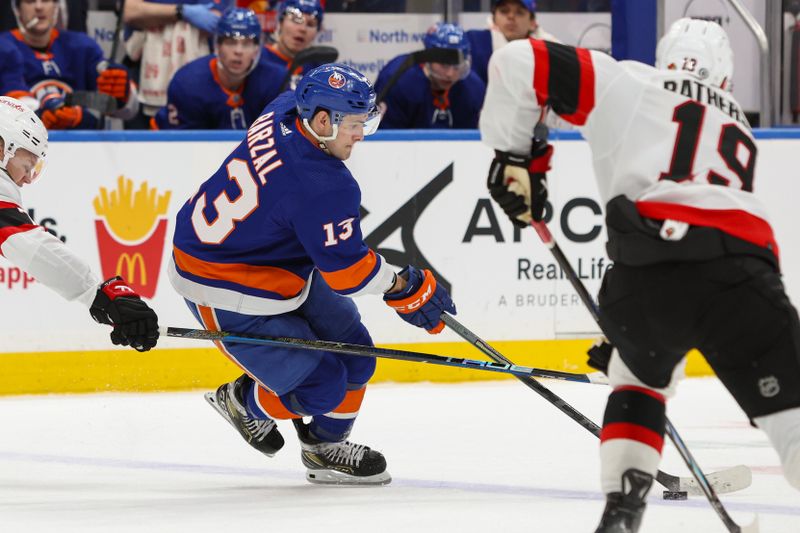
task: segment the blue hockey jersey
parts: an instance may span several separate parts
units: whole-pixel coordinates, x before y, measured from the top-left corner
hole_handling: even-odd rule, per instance
[[[225,160],[220,167],[181,208],[176,218],[170,279],[177,292],[190,301],[219,309],[254,315],[274,315],[292,311],[302,305],[308,294],[312,272],[316,269],[334,291],[349,296],[386,291],[393,282],[393,269],[364,243],[360,226],[360,189],[344,163],[322,151],[314,140],[307,138],[298,120],[294,93],[286,91],[269,104],[248,130],[246,137]]]
[[[472,70],[484,83],[488,83],[488,66],[489,60],[493,52],[493,47],[491,30],[486,29],[482,30],[470,30],[464,33],[470,45],[471,65]]]
[[[277,66],[260,62],[248,76],[242,86],[236,91],[228,90],[221,84],[218,73],[217,59],[215,55],[209,55],[194,60],[180,68],[175,74],[169,84],[167,105],[159,110],[155,117],[155,124],[158,129],[246,129],[259,115],[266,105],[278,95],[285,71]]]
[[[102,51],[97,43],[85,34],[76,32],[53,29],[50,43],[44,51],[39,51],[30,47],[24,40],[20,30],[16,29],[9,32],[0,33],[0,40],[13,45],[21,55],[23,63],[23,74],[26,85],[35,98],[41,102],[46,95],[55,93],[61,96],[74,90],[94,91],[97,89],[98,65],[103,59]]]
[[[467,129],[477,128],[479,116],[487,86],[473,71],[466,78],[454,84],[449,90],[435,95],[421,65],[414,65],[401,75],[394,86],[386,94],[383,102],[387,108],[381,122],[382,129],[444,128]],[[391,60],[381,71],[375,84],[376,93],[380,93],[394,72],[405,59],[407,55],[401,55]]]
[[[29,86],[25,83],[23,75],[23,64],[21,56],[14,45],[5,40],[0,40],[0,95],[9,96],[17,98],[27,95]]]

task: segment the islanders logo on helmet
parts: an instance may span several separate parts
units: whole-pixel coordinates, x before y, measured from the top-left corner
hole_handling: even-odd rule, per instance
[[[345,86],[346,81],[344,76],[340,72],[336,71],[329,76],[328,80],[328,84],[332,87],[336,89],[340,89]]]
[[[323,65],[312,69],[301,78],[295,90],[295,95],[298,114],[308,130],[323,142],[335,139],[338,133],[338,127],[347,115],[367,115],[364,124],[364,135],[370,135],[376,131],[381,118],[376,105],[376,94],[370,81],[360,72],[345,64],[333,63]],[[334,129],[333,135],[326,137],[317,136],[310,128],[308,123],[320,109],[329,112]]]

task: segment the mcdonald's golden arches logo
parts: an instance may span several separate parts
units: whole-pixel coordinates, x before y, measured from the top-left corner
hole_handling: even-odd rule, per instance
[[[161,194],[154,188],[149,187],[145,180],[134,193],[134,181],[119,175],[116,189],[109,191],[102,186],[93,202],[95,212],[98,216],[95,223],[101,267],[104,278],[121,275],[141,296],[151,298],[155,295],[163,255],[167,224],[167,212],[171,191],[166,191]]]

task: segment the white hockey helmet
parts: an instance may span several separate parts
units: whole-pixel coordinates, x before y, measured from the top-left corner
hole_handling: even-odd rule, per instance
[[[23,148],[33,154],[36,158],[36,163],[32,171],[32,181],[41,175],[44,165],[48,148],[48,133],[40,118],[28,107],[21,101],[11,97],[1,96],[0,101],[0,137],[3,141],[4,147],[0,167],[5,171],[9,162],[19,148]]]
[[[660,40],[657,45],[655,66],[660,69],[683,70],[703,81],[725,90],[730,90],[733,67],[733,53],[726,33],[721,26],[714,22],[699,19],[681,18],[673,23],[669,30]]]

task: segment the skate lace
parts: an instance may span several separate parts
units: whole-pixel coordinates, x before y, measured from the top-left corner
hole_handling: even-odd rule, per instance
[[[351,465],[357,467],[359,466],[368,448],[367,446],[344,441],[339,443],[333,443],[325,447],[323,451],[325,455],[331,462],[340,464]]]
[[[247,418],[244,424],[249,433],[251,434],[254,439],[260,441],[264,439],[267,435],[275,426],[275,422],[272,420],[262,420],[250,418]]]

